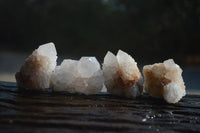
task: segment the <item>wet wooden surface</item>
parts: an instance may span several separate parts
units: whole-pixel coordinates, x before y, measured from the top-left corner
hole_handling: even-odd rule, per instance
[[[87,96],[79,94],[70,94],[66,92],[61,92],[57,93],[48,91],[44,92],[36,92],[25,90],[20,90],[17,88],[15,83],[0,82],[0,132],[3,133],[12,132],[21,133],[25,132],[36,133],[40,132],[44,133],[73,132],[149,132],[200,132],[200,96],[196,95],[188,95],[181,100],[178,104],[167,104],[164,100],[152,98],[147,95],[144,95],[135,99],[130,99],[113,96],[107,93],[101,93],[94,95]]]

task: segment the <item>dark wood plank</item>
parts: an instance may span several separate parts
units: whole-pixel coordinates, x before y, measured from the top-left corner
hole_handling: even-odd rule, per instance
[[[182,99],[178,104],[168,104],[161,99],[152,98],[147,95],[144,95],[135,99],[130,99],[114,96],[108,93],[101,93],[88,96],[80,94],[70,94],[66,92],[54,92],[48,91],[38,92],[26,90],[20,90],[17,88],[15,83],[0,82],[0,132],[15,132],[19,133],[26,132],[45,132],[49,133],[54,132],[149,132],[196,132],[200,131],[200,96],[196,95],[188,95]]]

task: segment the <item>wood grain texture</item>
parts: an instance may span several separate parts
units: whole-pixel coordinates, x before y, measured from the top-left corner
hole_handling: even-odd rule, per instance
[[[107,93],[101,93],[88,96],[80,94],[70,94],[66,92],[53,92],[49,91],[37,92],[26,90],[20,90],[17,88],[15,83],[0,82],[0,132],[3,133],[13,132],[20,133],[26,132],[35,133],[42,132],[46,133],[71,132],[149,132],[200,132],[200,96],[196,95],[188,95],[182,99],[178,104],[168,104],[161,99],[152,98],[147,95],[144,95],[135,99],[130,99],[119,97],[117,97]]]

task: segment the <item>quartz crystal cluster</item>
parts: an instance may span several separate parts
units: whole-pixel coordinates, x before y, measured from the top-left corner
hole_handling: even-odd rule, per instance
[[[45,88],[49,88],[51,75],[53,70],[55,69],[57,62],[56,63],[57,58],[57,54],[56,49],[53,43],[49,43],[39,46],[39,48],[34,51],[33,52],[26,60],[24,64],[21,68],[19,72],[15,73],[17,74],[15,75],[18,86],[22,88],[28,88],[36,90],[44,90]]]
[[[167,60],[162,63],[156,63],[152,65],[147,65],[143,67],[144,81],[145,79],[144,86],[143,83],[143,79],[141,74],[134,59],[129,55],[123,51],[119,50],[116,56],[112,53],[108,51],[104,59],[103,66],[103,70],[95,57],[83,57],[78,60],[65,59],[60,65],[56,66],[57,54],[56,49],[53,43],[48,43],[43,45],[42,45],[31,54],[25,61],[19,72],[16,73],[15,78],[16,76],[17,85],[21,88],[27,88],[35,90],[44,90],[50,88],[54,91],[67,91],[71,93],[83,93],[87,95],[91,94],[95,94],[99,92],[103,92],[107,91],[115,95],[122,96],[130,98],[135,98],[143,93],[143,87],[145,91],[154,97],[162,97],[169,103],[176,103],[186,94],[184,82],[182,76],[182,69],[171,59]]]
[[[186,93],[185,91],[185,87],[183,79],[181,73],[182,75],[182,69],[178,66],[180,65],[175,64],[173,60],[171,59],[165,61],[162,63],[157,63],[152,65],[148,65],[144,66],[143,70],[144,78],[144,88],[147,93],[154,97],[162,97],[169,103],[175,103],[179,101]]]
[[[103,82],[104,82],[103,78],[103,74],[99,63],[95,57],[83,57],[79,60],[73,60],[67,59],[62,62],[61,65],[56,67],[55,70],[52,75],[51,82],[51,86],[54,91],[67,91],[73,93],[77,92],[87,94],[85,95],[91,94],[95,94],[98,92],[100,92],[103,86]]]
[[[141,74],[134,59],[129,55],[126,53],[120,50],[119,50],[116,57],[112,52],[108,52],[104,58],[103,68],[103,72],[105,83],[105,85],[108,91],[109,92],[115,95],[123,96],[127,97],[134,98],[139,95],[143,92],[143,86],[142,88],[143,80],[142,76]]]

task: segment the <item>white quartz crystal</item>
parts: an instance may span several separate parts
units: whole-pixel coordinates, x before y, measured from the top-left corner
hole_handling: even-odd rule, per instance
[[[143,80],[140,72],[135,61],[131,56],[124,52],[120,50],[119,50],[116,56],[110,52],[108,52],[104,58],[103,69],[103,73],[105,82],[104,83],[108,91],[109,92],[115,95],[123,96],[127,97],[134,98],[139,95],[143,92],[142,83],[143,85]]]
[[[170,60],[167,60],[162,63],[156,63],[152,65],[148,65],[144,66],[143,71],[145,83],[144,81],[144,87],[145,91],[149,93],[151,96],[156,97],[164,97],[165,100],[169,103],[175,103],[179,101],[184,95],[185,97],[185,87],[184,82],[182,76],[182,70],[178,65],[174,63],[173,59],[168,59]]]
[[[165,100],[169,103],[177,103],[184,95],[185,97],[185,90],[181,88],[182,87],[177,84],[173,82],[170,82],[170,83],[164,86],[163,96]]]
[[[39,46],[39,48],[37,50],[38,54],[42,56],[48,57],[48,58],[50,61],[51,62],[50,67],[51,70],[55,70],[54,69],[57,64],[56,59],[57,61],[57,52],[54,44],[53,43],[49,43],[44,45]]]
[[[77,68],[78,61],[75,60],[65,59],[61,64],[60,66],[56,66],[56,67],[52,75],[51,80],[51,85],[52,89],[56,90],[57,91],[66,91],[66,90],[71,93],[74,93],[75,91],[73,87],[74,81],[74,79],[77,74],[76,68]]]
[[[34,51],[33,52],[26,60],[24,64],[21,68],[20,71],[16,73],[15,78],[16,76],[17,85],[22,88],[28,88],[38,90],[45,90],[43,89],[49,88],[50,83],[50,79],[52,72],[54,69],[57,63],[56,64],[57,57],[57,53],[55,47],[53,43],[49,43],[39,46],[39,48]]]
[[[83,57],[79,60],[78,64],[78,68],[77,69],[81,76],[84,77],[91,77],[96,71],[100,70],[100,65],[98,61],[97,61],[95,57]]]
[[[87,95],[90,94],[95,94],[98,92],[100,92],[103,86],[103,76],[101,68],[99,63],[95,57],[83,57],[79,60],[64,60],[59,67],[58,65],[52,75],[51,82],[51,86],[54,91],[67,91],[73,93],[83,93]]]

